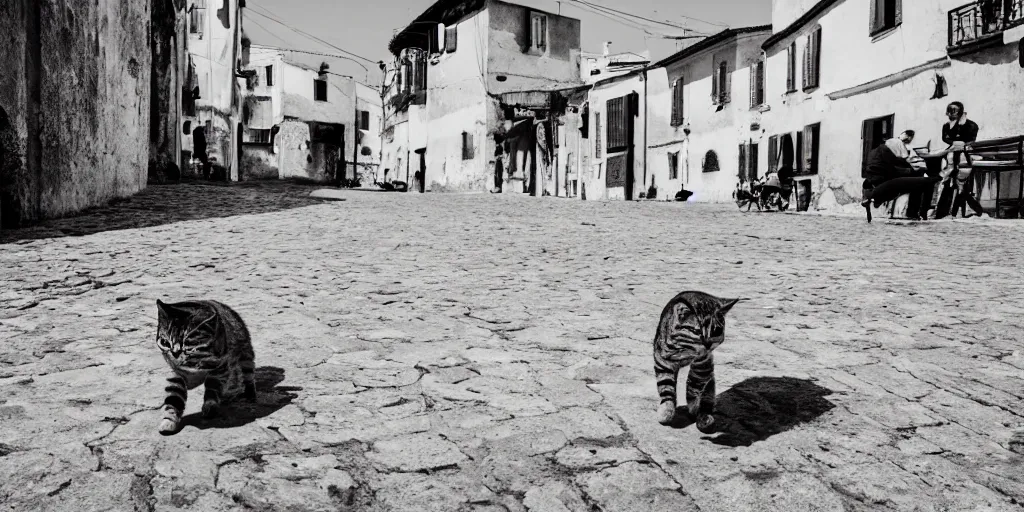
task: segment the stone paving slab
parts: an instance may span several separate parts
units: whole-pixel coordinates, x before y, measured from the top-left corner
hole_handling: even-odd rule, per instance
[[[144,510],[705,511],[1004,511],[1024,509],[1024,463],[1012,436],[1023,427],[1024,226],[959,222],[867,224],[856,218],[741,213],[726,205],[579,202],[506,196],[344,193],[345,201],[229,216],[196,214],[195,220],[0,245],[0,508],[12,510]],[[259,401],[228,407],[224,418],[201,421],[196,400],[188,403],[188,425],[174,437],[156,433],[166,368],[153,341],[157,300],[218,299],[236,308],[249,324],[257,354]],[[726,343],[716,352],[720,432],[705,436],[685,421],[668,428],[657,423],[650,340],[663,303],[684,288],[748,298],[730,313]],[[147,199],[155,216],[162,198],[177,206],[184,190],[168,186]],[[282,191],[251,189],[254,204],[280,204]],[[222,204],[239,192],[223,186],[202,199]]]

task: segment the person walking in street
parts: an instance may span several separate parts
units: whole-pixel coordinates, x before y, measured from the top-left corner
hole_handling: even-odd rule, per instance
[[[910,194],[907,209],[907,217],[912,220],[922,220],[926,219],[935,185],[941,178],[921,175],[908,161],[911,155],[908,145],[913,140],[915,133],[912,129],[902,132],[898,138],[890,139],[870,152],[864,174],[864,199],[861,204],[866,210],[868,222],[871,222],[871,206],[877,207],[904,194]]]

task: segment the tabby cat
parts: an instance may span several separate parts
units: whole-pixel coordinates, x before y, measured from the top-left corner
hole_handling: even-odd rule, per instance
[[[690,366],[686,387],[686,402],[689,412],[697,418],[696,426],[702,432],[711,433],[714,422],[715,389],[713,352],[724,340],[725,315],[741,299],[722,299],[700,291],[686,291],[677,295],[668,302],[662,311],[654,341],[655,374],[661,402],[658,411],[658,422],[665,425],[672,423],[675,417],[677,402],[677,374],[682,367]]]
[[[158,318],[157,343],[172,372],[167,386],[159,432],[165,434],[176,432],[180,425],[189,390],[203,384],[205,389],[202,411],[204,418],[217,415],[220,404],[243,394],[248,401],[254,402],[256,398],[254,375],[254,353],[249,332],[239,314],[222,303],[210,300],[190,301],[170,304],[157,300]]]

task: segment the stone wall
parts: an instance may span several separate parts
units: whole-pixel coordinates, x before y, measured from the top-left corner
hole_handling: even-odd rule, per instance
[[[3,224],[8,227],[43,218],[60,216],[138,192],[145,187],[149,157],[151,58],[148,34],[151,13],[148,0],[104,0],[86,3],[75,0],[8,0],[0,3],[0,65],[5,70],[0,79],[0,107],[8,119],[4,147],[4,167],[17,158],[18,166],[3,170]]]
[[[261,144],[244,144],[242,154],[240,158],[241,180],[244,181],[267,180],[279,179],[280,175],[278,168],[278,156],[274,154],[272,150],[273,146]]]

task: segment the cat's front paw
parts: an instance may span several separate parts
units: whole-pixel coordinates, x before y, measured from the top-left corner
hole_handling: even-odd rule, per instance
[[[668,425],[672,423],[675,417],[675,404],[668,402],[662,402],[659,407],[657,414],[658,422],[663,425]]]
[[[216,416],[219,412],[219,403],[210,399],[209,401],[206,401],[202,407],[202,416],[205,418],[210,418]]]
[[[159,433],[163,435],[169,435],[175,433],[177,430],[178,423],[173,420],[168,418],[163,418],[160,423],[158,429]]]
[[[715,432],[715,420],[713,416],[705,414],[698,416],[696,424],[697,429],[701,432],[706,434],[710,434]]]

